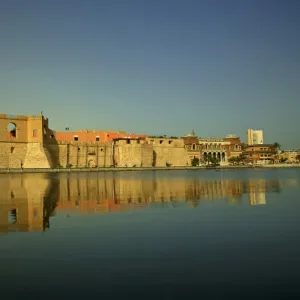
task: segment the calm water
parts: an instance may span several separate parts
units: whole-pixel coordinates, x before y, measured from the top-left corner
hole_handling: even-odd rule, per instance
[[[216,171],[212,170],[106,173],[0,175],[0,287],[1,299],[81,299],[85,297],[108,299],[119,297],[126,299],[283,299],[300,296],[298,285],[300,281],[300,169],[238,170]]]

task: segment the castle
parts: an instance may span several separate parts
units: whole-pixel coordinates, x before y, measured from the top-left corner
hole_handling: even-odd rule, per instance
[[[49,128],[49,120],[42,115],[30,116],[19,116],[0,114],[0,168],[50,168],[67,167],[72,168],[99,167],[143,167],[190,166],[193,158],[197,158],[201,161],[207,156],[215,157],[223,164],[227,163],[229,157],[241,155],[242,151],[241,140],[233,135],[222,139],[199,139],[193,132],[182,138],[152,137],[121,132],[111,134],[99,131],[61,132],[55,132]]]

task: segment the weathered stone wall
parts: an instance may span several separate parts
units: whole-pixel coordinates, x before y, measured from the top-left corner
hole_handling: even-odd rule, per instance
[[[25,168],[51,168],[51,158],[40,143],[27,143],[27,150],[24,163],[23,166]]]
[[[47,144],[49,145],[44,145],[44,149],[45,147],[48,151],[51,157],[51,166],[54,168],[56,168],[60,166],[64,166],[64,168],[67,164],[67,155],[68,145],[64,144],[63,145],[51,144]]]
[[[173,166],[183,166],[192,165],[187,151],[184,146],[184,142],[183,139],[152,139],[153,151],[153,165],[157,167],[164,167],[168,164],[171,164]]]
[[[67,166],[83,168],[86,167],[108,167],[112,165],[112,145],[108,143],[103,144],[87,143],[71,143],[61,142],[58,144],[50,144],[44,147],[48,149],[54,163],[54,167],[58,167],[60,166],[65,167]]]
[[[114,158],[115,166],[120,167],[140,167],[142,163],[142,145],[140,144],[134,143],[130,144],[122,143],[124,141],[119,141],[121,142],[116,143],[114,147]]]
[[[129,143],[126,141],[119,141],[114,144],[110,143],[82,143],[48,142],[43,144],[39,143],[14,143],[0,142],[0,168],[20,168],[22,163],[23,168],[50,168],[65,167],[69,166],[82,168],[87,167],[109,167],[113,165],[117,167],[152,167],[150,166],[165,167],[167,163],[173,166],[183,166],[190,165],[190,160],[188,154],[180,140],[169,143],[168,141],[160,143],[139,142],[134,140]]]
[[[22,162],[24,165],[26,155],[27,153],[27,143],[10,143],[2,142],[4,143],[0,143],[0,168],[20,168]]]
[[[149,167],[153,166],[153,160],[154,154],[153,145],[147,144],[143,144],[141,148],[141,166],[144,167]]]
[[[143,142],[144,141],[130,140],[129,142],[125,140],[122,140],[115,143],[114,148],[114,158],[115,166],[120,167],[151,167],[153,164],[153,145]]]

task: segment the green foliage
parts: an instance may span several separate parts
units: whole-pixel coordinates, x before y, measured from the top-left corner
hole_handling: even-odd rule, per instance
[[[66,167],[67,168],[71,168],[72,166],[71,162],[70,164],[69,162]]]
[[[280,150],[281,146],[278,142],[276,142],[273,144],[273,148],[274,147],[276,151]]]
[[[166,163],[166,167],[171,167],[173,165],[171,163],[167,162]]]
[[[236,157],[230,157],[228,160],[229,163],[236,164],[238,165],[245,162],[246,158],[246,157],[242,154]]]
[[[279,162],[282,163],[284,163],[289,159],[285,158],[280,158]]]
[[[199,166],[199,161],[200,163],[199,158],[195,157],[194,157],[191,162],[192,166]]]

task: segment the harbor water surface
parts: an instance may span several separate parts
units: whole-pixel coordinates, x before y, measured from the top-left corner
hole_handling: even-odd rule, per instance
[[[300,169],[253,169],[231,170],[163,171],[50,174],[0,174],[0,285],[1,299],[81,299],[88,297],[107,299],[117,297],[125,299],[270,299],[298,298],[300,277]]]

